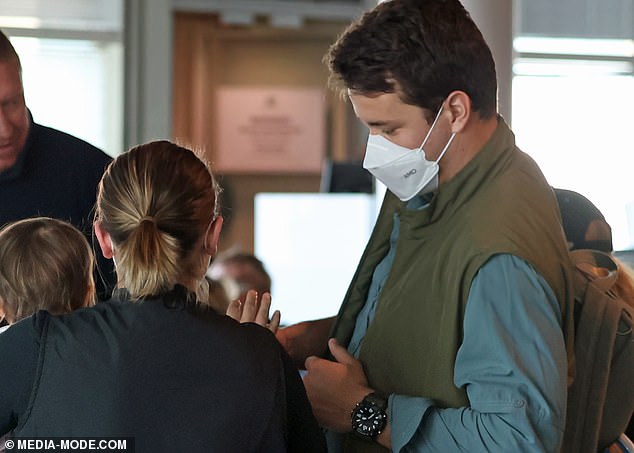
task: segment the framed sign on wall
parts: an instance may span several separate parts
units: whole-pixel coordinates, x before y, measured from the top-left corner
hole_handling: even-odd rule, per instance
[[[325,96],[323,90],[315,88],[247,87],[219,87],[216,94],[217,145],[214,154],[214,168],[221,173],[320,173],[325,150]]]

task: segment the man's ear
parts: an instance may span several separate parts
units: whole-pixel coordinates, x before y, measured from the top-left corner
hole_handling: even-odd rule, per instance
[[[103,256],[108,259],[113,259],[113,250],[112,241],[110,235],[103,228],[100,221],[95,221],[93,225],[96,236],[102,252]]]
[[[220,233],[222,229],[223,222],[224,220],[222,216],[218,216],[217,218],[212,221],[206,233],[204,240],[204,252],[213,257],[217,254],[217,250]]]
[[[471,107],[471,99],[465,92],[457,90],[450,93],[447,99],[447,109],[451,115],[451,131],[454,133],[459,133],[463,130],[471,116],[472,112]]]

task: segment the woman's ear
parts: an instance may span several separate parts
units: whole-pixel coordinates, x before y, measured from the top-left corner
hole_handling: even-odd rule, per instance
[[[217,254],[217,250],[220,233],[222,229],[223,222],[224,220],[222,216],[218,216],[217,218],[212,221],[206,233],[204,240],[204,249],[205,253],[213,257]]]
[[[466,125],[472,113],[471,106],[471,99],[465,92],[457,90],[450,93],[447,99],[447,108],[451,115],[451,131],[454,133],[460,133]]]
[[[96,236],[102,252],[103,256],[108,259],[113,259],[113,250],[112,241],[110,235],[103,228],[100,221],[95,221],[93,225]]]

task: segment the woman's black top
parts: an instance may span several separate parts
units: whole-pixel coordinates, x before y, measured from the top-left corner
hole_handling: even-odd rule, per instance
[[[43,311],[14,325],[0,335],[0,435],[13,429],[15,437],[133,437],[136,452],[242,452],[325,451],[325,441],[311,411],[301,379],[284,350],[269,331],[254,324],[241,324],[193,302],[181,288],[159,297],[130,301],[125,290],[116,292],[113,299],[63,316],[53,316]]]

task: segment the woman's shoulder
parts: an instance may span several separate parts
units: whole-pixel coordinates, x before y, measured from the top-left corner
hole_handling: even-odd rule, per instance
[[[42,310],[11,325],[7,326],[0,331],[0,339],[4,340],[4,342],[16,342],[20,344],[39,343],[40,338],[45,332],[51,315],[47,312]]]
[[[233,340],[236,344],[244,346],[248,351],[257,351],[258,355],[270,350],[273,353],[280,354],[281,350],[281,346],[275,336],[270,330],[255,323],[241,323],[228,316],[214,313],[205,315],[208,322],[214,325],[214,329],[220,334],[228,338]]]

